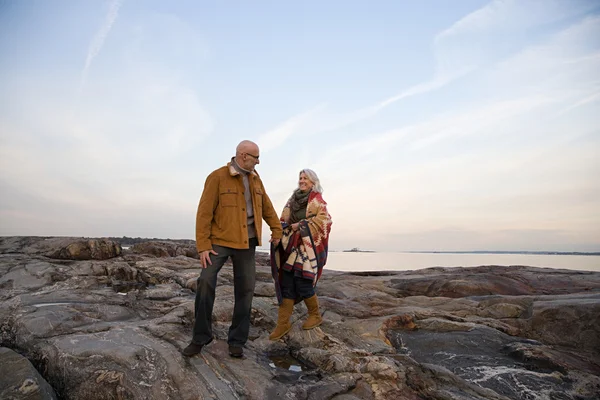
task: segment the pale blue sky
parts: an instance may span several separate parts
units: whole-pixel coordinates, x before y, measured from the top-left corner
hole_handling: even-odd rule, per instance
[[[493,1],[255,1],[5,1],[0,2],[0,235],[134,236],[193,239],[196,207],[207,174],[228,161],[240,139],[254,139],[261,148],[261,163],[257,168],[279,213],[297,183],[297,172],[308,167],[319,173],[334,222],[330,245],[334,251],[357,246],[378,250],[535,250],[600,251],[600,2],[595,0]]]

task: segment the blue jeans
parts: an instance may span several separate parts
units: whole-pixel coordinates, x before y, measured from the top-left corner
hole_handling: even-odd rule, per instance
[[[312,297],[315,293],[312,280],[304,278],[301,276],[295,276],[294,271],[287,271],[283,269],[280,269],[281,279],[281,292],[283,298],[294,299],[300,298],[305,299]]]
[[[219,254],[209,254],[212,264],[203,269],[200,276],[197,280],[197,285],[195,301],[195,320],[193,328],[193,337],[192,342],[196,344],[205,344],[213,338],[212,325],[212,314],[215,298],[215,292],[217,281],[217,275],[228,258],[232,258],[234,277],[234,291],[235,299],[232,323],[229,329],[228,340],[229,345],[242,346],[247,342],[250,326],[250,316],[255,284],[255,248],[258,243],[257,238],[251,238],[249,249],[235,249],[221,246],[213,245],[213,250]]]

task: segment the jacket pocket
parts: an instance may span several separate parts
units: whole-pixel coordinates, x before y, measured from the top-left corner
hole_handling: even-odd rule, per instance
[[[260,207],[262,210],[263,193],[262,189],[258,188],[256,188],[255,191],[256,207]]]
[[[224,207],[233,207],[237,206],[237,197],[238,193],[236,188],[222,188],[220,189],[219,198],[219,204]]]

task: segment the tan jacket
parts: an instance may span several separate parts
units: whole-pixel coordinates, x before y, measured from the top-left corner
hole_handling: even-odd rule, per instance
[[[196,220],[196,244],[198,252],[211,250],[213,244],[238,249],[249,249],[246,206],[243,178],[229,162],[227,165],[214,171],[207,177],[202,195],[199,203]],[[281,223],[257,173],[253,170],[248,177],[254,209],[254,220],[259,247],[261,243],[262,221],[264,219],[270,227],[273,239],[280,239],[282,235]]]

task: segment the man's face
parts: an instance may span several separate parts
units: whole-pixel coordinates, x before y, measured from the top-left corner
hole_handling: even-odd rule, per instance
[[[258,147],[255,147],[246,149],[246,151],[242,153],[242,168],[243,168],[249,171],[253,171],[256,165],[260,163],[259,158],[260,155]]]

